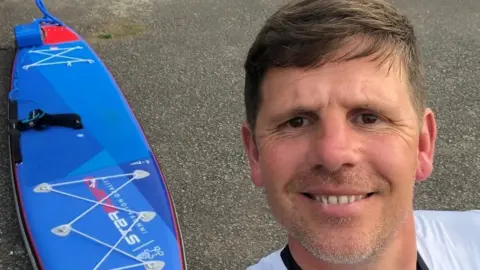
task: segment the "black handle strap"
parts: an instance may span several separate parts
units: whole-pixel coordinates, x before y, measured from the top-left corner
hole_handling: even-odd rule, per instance
[[[16,129],[23,131],[30,129],[41,130],[45,129],[51,126],[56,126],[69,128],[76,129],[82,129],[83,127],[80,115],[74,113],[66,114],[50,114],[46,113],[39,109],[37,109],[30,112],[28,117],[24,120],[18,121],[16,124]]]
[[[17,164],[22,162],[22,156],[20,144],[20,137],[22,132],[30,129],[39,130],[47,129],[48,127],[55,126],[77,129],[82,129],[83,125],[80,116],[74,113],[66,114],[48,114],[39,109],[31,111],[26,119],[22,120],[18,120],[18,114],[17,110],[18,106],[16,101],[9,101],[9,126],[8,126],[10,137],[10,144],[12,157]]]
[[[8,124],[9,122],[8,128],[10,139],[9,143],[11,154],[10,152],[11,157],[16,164],[17,162],[17,164],[22,162],[22,156],[20,148],[20,133],[21,132],[16,129],[16,124],[18,121],[17,106],[18,108],[17,103],[16,101],[11,101],[10,99],[8,107]]]

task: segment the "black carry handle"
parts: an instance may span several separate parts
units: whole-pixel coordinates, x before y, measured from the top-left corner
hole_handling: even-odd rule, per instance
[[[18,121],[16,124],[16,129],[23,131],[30,129],[41,130],[48,128],[50,126],[58,126],[75,129],[82,129],[83,127],[80,116],[74,113],[66,114],[50,114],[46,113],[39,109],[37,109],[30,112],[28,118],[22,121]]]
[[[75,129],[82,129],[83,127],[80,116],[78,114],[72,113],[70,114],[45,114],[40,120],[38,124],[40,124],[46,127],[51,126],[60,126]]]
[[[16,101],[9,101],[9,128],[11,150],[14,161],[17,164],[22,162],[22,156],[20,144],[20,140],[21,132],[29,129],[42,130],[47,128],[50,126],[58,126],[75,129],[82,129],[83,125],[80,116],[74,113],[66,114],[49,114],[44,112],[40,109],[38,109],[31,111],[26,119],[22,120],[18,120],[18,112],[17,110],[18,106]]]

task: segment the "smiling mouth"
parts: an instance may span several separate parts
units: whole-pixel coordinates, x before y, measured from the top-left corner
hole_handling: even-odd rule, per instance
[[[360,201],[366,198],[368,198],[375,194],[375,192],[371,192],[373,193],[369,193],[362,195],[346,195],[334,196],[320,195],[316,195],[307,193],[303,193],[301,194],[308,198],[315,201],[320,202],[323,204],[345,204],[352,203],[358,201]]]

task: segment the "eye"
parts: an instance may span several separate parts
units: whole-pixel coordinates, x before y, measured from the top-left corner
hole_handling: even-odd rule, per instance
[[[366,113],[361,113],[356,116],[355,122],[365,125],[369,125],[377,123],[380,119],[381,118],[377,115],[378,114],[365,112]]]
[[[308,120],[305,118],[299,117],[295,117],[291,119],[286,123],[291,127],[294,128],[299,128],[306,124],[308,124]]]

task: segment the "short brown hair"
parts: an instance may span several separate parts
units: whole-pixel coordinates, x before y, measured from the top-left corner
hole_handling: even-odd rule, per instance
[[[425,95],[423,69],[418,51],[416,38],[413,27],[405,15],[400,14],[393,6],[381,0],[304,0],[290,3],[281,8],[269,18],[258,34],[248,53],[244,66],[246,73],[244,95],[247,121],[251,129],[255,130],[256,119],[261,103],[261,87],[264,76],[268,69],[274,67],[301,67],[310,68],[317,67],[329,61],[349,60],[373,55],[377,55],[374,59],[381,59],[383,63],[398,59],[406,73],[411,89],[410,93],[413,105],[421,120],[423,114]],[[368,46],[355,47],[353,51],[340,58],[332,59],[336,52],[357,37],[366,38]]]

